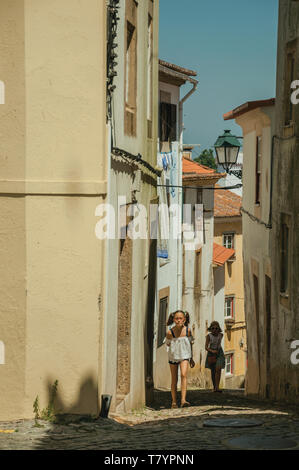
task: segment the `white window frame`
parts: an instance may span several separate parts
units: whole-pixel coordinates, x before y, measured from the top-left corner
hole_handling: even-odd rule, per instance
[[[234,360],[234,353],[227,353],[229,354],[225,354],[225,376],[231,376],[235,374],[233,374]],[[228,373],[227,368],[227,367],[228,363],[230,367],[230,371]],[[228,362],[227,358],[230,358],[229,362]]]
[[[234,295],[230,295],[225,297],[224,310],[224,317],[225,319],[229,318],[234,319],[235,317],[235,297]],[[225,302],[229,299],[231,299],[230,306],[230,310],[233,311],[229,314],[231,315],[227,315],[227,302]]]
[[[223,246],[230,249],[236,249],[234,248],[235,242],[235,232],[224,232],[223,235]],[[232,246],[230,247],[228,247],[225,241],[225,237],[227,237],[230,236],[232,237],[232,244],[231,242]]]

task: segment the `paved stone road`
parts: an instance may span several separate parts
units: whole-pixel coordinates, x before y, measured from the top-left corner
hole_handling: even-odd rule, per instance
[[[233,392],[225,391],[221,394],[200,390],[192,390],[187,393],[192,406],[188,408],[170,410],[170,392],[155,391],[155,401],[152,408],[145,408],[122,415],[117,415],[110,414],[108,419],[101,418],[96,420],[85,416],[60,416],[57,423],[51,423],[44,421],[38,421],[42,427],[34,427],[34,420],[22,420],[11,422],[0,422],[0,449],[38,449],[125,450],[180,450],[229,449],[227,441],[236,436],[255,436],[287,438],[297,442],[299,447],[299,411],[293,406],[281,405],[271,402],[265,402],[249,400],[239,392]],[[263,422],[261,426],[249,428],[210,428],[203,425],[204,420],[216,418],[237,418],[255,418]],[[11,430],[15,432],[2,432]]]

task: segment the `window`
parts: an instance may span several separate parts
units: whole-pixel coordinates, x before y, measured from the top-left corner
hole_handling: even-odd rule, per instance
[[[224,233],[223,236],[223,246],[229,249],[233,249],[234,247],[234,233]]]
[[[148,25],[148,34],[147,53],[148,57],[147,58],[147,68],[148,72],[147,83],[147,120],[148,138],[152,138],[152,116],[153,108],[152,110],[153,92],[153,6],[151,1],[149,4]]]
[[[166,325],[167,317],[168,301],[168,297],[164,297],[160,299],[159,312],[158,334],[157,347],[163,346],[163,342],[166,335]]]
[[[160,127],[159,136],[161,142],[173,142],[177,140],[177,107],[175,104],[160,102]]]
[[[125,62],[125,134],[133,136],[136,136],[136,111],[137,113],[136,104],[137,82],[137,5],[135,0],[126,0],[126,25],[125,29],[126,39]]]
[[[280,267],[280,292],[286,294],[288,293],[289,281],[289,256],[290,258],[289,250],[290,234],[289,236],[290,228],[290,217],[286,214],[281,214],[281,224],[280,247],[280,256],[281,260]]]
[[[294,106],[291,101],[291,92],[292,94],[291,85],[292,81],[295,80],[295,60],[296,54],[297,42],[296,40],[288,43],[286,47],[286,54],[285,77],[285,90],[284,95],[285,95],[284,99],[285,103],[285,114],[284,125],[290,125],[294,120]]]
[[[228,354],[226,355],[225,356],[225,375],[233,375],[233,354]]]
[[[233,296],[230,296],[225,298],[225,310],[224,314],[225,318],[234,318],[235,314],[235,300]]]
[[[261,169],[262,149],[262,140],[261,136],[258,136],[256,140],[256,163],[255,184],[255,202],[256,204],[260,204],[261,189]]]

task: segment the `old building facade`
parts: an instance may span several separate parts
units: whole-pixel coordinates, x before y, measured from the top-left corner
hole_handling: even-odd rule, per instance
[[[270,245],[271,189],[271,175],[272,145],[275,121],[275,99],[269,99],[245,103],[224,116],[225,120],[234,119],[243,128],[243,188],[242,213],[243,247],[244,289],[245,307],[245,316],[247,328],[247,347],[248,365],[245,386],[247,395],[266,395],[268,387],[270,352],[269,343],[271,312],[270,314],[272,267],[270,252]]]
[[[270,253],[272,266],[271,303],[271,332],[270,345],[271,349],[269,365],[269,396],[282,400],[298,402],[299,373],[298,356],[297,350],[299,345],[299,291],[298,287],[299,271],[299,242],[298,238],[299,226],[299,193],[298,189],[299,167],[298,157],[299,151],[299,112],[298,97],[299,63],[299,1],[281,0],[279,6],[276,102],[275,109],[275,133],[273,155],[273,171],[272,226],[270,237]],[[297,90],[297,99],[292,95]]]
[[[183,249],[183,258],[182,281],[183,286],[182,297],[182,308],[190,313],[190,326],[195,339],[193,350],[193,355],[196,366],[189,371],[188,378],[190,384],[204,388],[209,388],[211,384],[210,371],[205,368],[206,353],[205,348],[205,341],[208,327],[213,320],[219,321],[214,306],[214,288],[213,255],[214,217],[214,186],[224,174],[217,173],[212,169],[194,162],[191,157],[192,153],[185,150],[183,157],[183,184],[184,188],[183,203],[191,208],[191,231],[200,234],[193,248],[185,238]],[[202,211],[195,211],[195,205],[202,206]]]
[[[177,225],[178,216],[181,217],[182,203],[182,166],[183,144],[183,104],[195,91],[197,87],[196,72],[164,61],[159,60],[159,140],[158,165],[163,172],[158,180],[158,192],[160,208],[159,218],[161,231],[159,237],[157,255],[157,276],[155,310],[154,347],[154,383],[157,388],[170,388],[170,377],[166,346],[164,342],[166,331],[166,322],[170,313],[182,307],[182,252],[183,248],[181,236],[181,228]],[[181,96],[180,87],[186,83],[191,86],[190,91]]]
[[[157,178],[160,172],[156,170],[158,117],[158,24],[159,2],[150,0],[143,1],[127,0],[119,3],[117,29],[109,40],[115,43],[114,52],[117,56],[114,70],[115,74],[108,112],[109,154],[108,202],[113,207],[115,224],[111,224],[112,235],[107,243],[106,301],[106,314],[104,327],[103,360],[104,367],[103,380],[105,393],[112,395],[111,411],[120,411],[144,405],[145,401],[150,402],[153,388],[153,337],[156,267],[156,240],[149,237],[150,229],[150,204],[157,204]]]
[[[0,419],[31,418],[33,413],[33,402],[38,394],[41,408],[48,405],[50,386],[58,379],[57,407],[60,411],[76,413],[98,413],[102,384],[102,360],[100,348],[102,310],[99,311],[98,299],[104,295],[104,243],[95,237],[95,207],[107,199],[107,182],[106,121],[106,2],[91,0],[88,4],[66,0],[49,2],[14,0],[2,0],[0,6],[0,50],[1,78],[6,86],[5,104],[0,106],[1,124],[0,158],[1,163],[0,198],[1,266],[0,286],[1,300],[1,340],[5,355],[0,367]]]
[[[221,306],[224,320],[224,351],[226,358],[226,366],[223,379],[226,388],[236,388],[243,387],[244,383],[247,366],[247,353],[246,330],[244,302],[243,264],[242,241],[243,237],[242,232],[242,216],[241,211],[242,201],[241,197],[228,190],[215,189],[214,198],[214,241],[217,246],[235,251],[233,255],[227,261],[222,252],[222,262],[226,260],[223,269],[224,270],[223,277],[224,295]]]
[[[91,0],[87,5],[66,0],[50,2],[29,1],[1,1],[1,49],[0,58],[6,90],[6,102],[1,107],[3,138],[1,142],[2,167],[0,214],[2,244],[0,368],[1,380],[0,418],[5,419],[32,417],[34,400],[38,394],[41,409],[48,404],[51,385],[59,380],[55,404],[58,412],[98,414],[103,393],[112,395],[111,410],[136,407],[150,400],[153,384],[153,338],[156,260],[156,240],[151,240],[143,230],[134,240],[134,231],[138,232],[138,216],[146,208],[145,228],[150,228],[149,203],[157,201],[157,177],[160,173],[156,169],[158,114],[158,1],[142,1]],[[106,221],[108,203],[112,208]]]
[[[298,30],[299,5],[297,1],[281,0],[279,6],[276,100],[272,99],[247,103],[224,115],[225,120],[235,118],[237,123],[242,126],[244,135],[243,200],[243,224],[244,242],[243,246],[244,264],[245,305],[248,340],[248,369],[246,381],[246,393],[292,402],[298,401],[298,387],[299,371],[297,362],[299,297],[297,284],[299,265],[298,241],[296,235],[298,228],[298,195],[296,180],[298,176],[298,110],[296,92],[299,67]]]

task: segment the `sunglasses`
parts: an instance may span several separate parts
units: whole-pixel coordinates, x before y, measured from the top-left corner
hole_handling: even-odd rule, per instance
[[[219,328],[217,327],[212,327],[211,330],[219,330]]]

